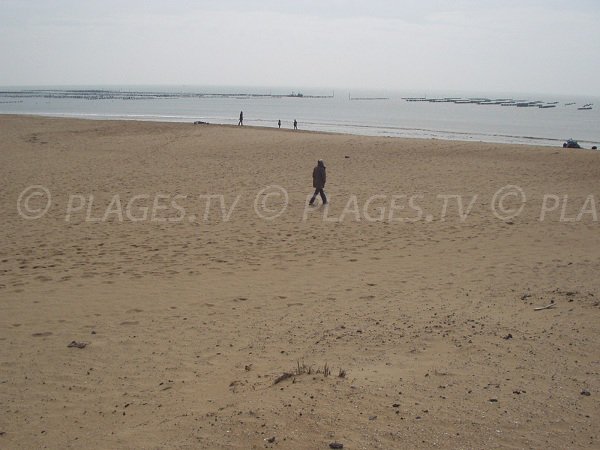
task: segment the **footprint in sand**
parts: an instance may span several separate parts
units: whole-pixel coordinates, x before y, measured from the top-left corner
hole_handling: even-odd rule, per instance
[[[43,282],[52,281],[52,278],[47,276],[42,275],[38,275],[40,276],[35,277],[36,280],[43,281]]]
[[[140,323],[137,321],[123,321],[125,322],[121,322],[120,325],[137,325]]]
[[[143,312],[143,310],[136,308],[132,309],[129,310],[125,312],[129,313],[138,313]]]

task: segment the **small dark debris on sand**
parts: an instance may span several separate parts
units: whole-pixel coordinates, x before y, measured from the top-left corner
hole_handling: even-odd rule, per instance
[[[32,337],[45,337],[50,336],[54,333],[50,332],[40,332],[36,333],[34,333],[33,332]]]
[[[581,395],[588,396],[592,395],[591,394],[587,389],[583,389],[581,392]]]
[[[343,443],[333,442],[329,444],[329,448],[334,449],[343,449]]]
[[[78,348],[82,349],[86,347],[89,344],[85,342],[73,341],[71,341],[68,345],[69,348]]]
[[[207,125],[210,123],[203,121],[196,121],[195,120],[194,125]]]
[[[292,373],[286,372],[276,378],[273,384],[275,385],[281,382],[294,376]]]

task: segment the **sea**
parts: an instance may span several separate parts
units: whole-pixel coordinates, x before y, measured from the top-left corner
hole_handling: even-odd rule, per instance
[[[433,91],[429,92],[369,90],[226,86],[42,86],[14,87],[0,87],[0,114],[21,114],[105,120],[109,119],[224,124],[237,125],[240,111],[244,112],[244,125],[277,128],[280,119],[282,128],[291,129],[296,119],[299,129],[361,135],[556,146],[560,147],[568,139],[575,139],[584,149],[600,144],[600,98],[591,96],[571,96],[546,94]]]

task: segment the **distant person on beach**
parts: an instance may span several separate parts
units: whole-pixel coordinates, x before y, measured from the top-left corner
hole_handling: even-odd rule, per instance
[[[315,189],[315,191],[310,201],[309,200],[309,205],[313,205],[317,195],[320,195],[323,203],[325,206],[328,202],[324,190],[325,185],[326,181],[326,168],[324,164],[324,160],[319,159],[317,165],[313,170],[313,186]]]
[[[281,128],[281,120],[278,120],[278,128]]]
[[[238,126],[243,126],[243,111],[240,111]]]
[[[294,129],[297,130],[297,120],[295,119],[293,123]]]

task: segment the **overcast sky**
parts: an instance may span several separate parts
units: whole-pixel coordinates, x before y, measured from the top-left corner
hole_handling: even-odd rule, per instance
[[[144,1],[110,0],[0,0],[0,85],[50,85],[139,84],[281,86],[414,90],[528,92],[600,95],[600,0],[462,0],[446,1],[424,0],[311,0],[307,1],[201,0]]]

